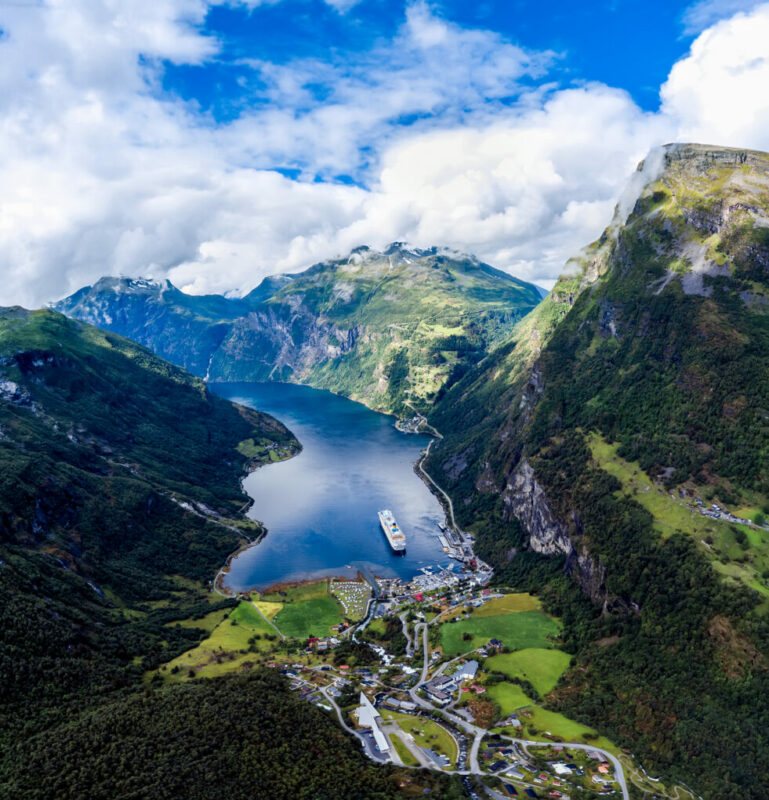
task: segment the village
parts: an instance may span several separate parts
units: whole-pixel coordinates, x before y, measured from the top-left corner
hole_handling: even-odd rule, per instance
[[[153,680],[182,680],[263,666],[280,671],[298,697],[329,714],[353,737],[371,760],[405,769],[430,769],[459,776],[471,798],[539,797],[565,800],[597,796],[629,798],[641,796],[663,800],[695,800],[696,796],[681,785],[668,787],[645,773],[629,754],[589,727],[556,712],[546,700],[569,669],[572,657],[561,648],[562,623],[546,612],[537,596],[491,585],[493,570],[475,555],[471,536],[444,530],[447,547],[462,553],[457,563],[421,567],[409,580],[377,577],[360,567],[357,576],[323,578],[238,594],[238,606],[226,615],[210,614],[211,634],[196,648],[183,654],[148,676]]]
[[[525,692],[542,697],[557,681],[569,660],[557,647],[558,628],[530,595],[488,589],[476,575],[427,590],[421,580],[404,585],[391,581],[379,587],[382,594],[363,623],[344,631],[341,650],[350,656],[346,664],[333,657],[322,663],[312,663],[324,649],[322,640],[309,638],[304,649],[305,663],[298,661],[280,667],[298,696],[334,715],[346,730],[357,737],[370,759],[403,767],[433,769],[461,775],[470,797],[570,798],[591,795],[629,798],[628,779],[650,797],[667,798],[665,787],[646,776],[627,754],[586,727],[543,708]],[[486,630],[505,630],[505,635],[485,637]],[[684,787],[676,787],[681,798],[690,796]]]

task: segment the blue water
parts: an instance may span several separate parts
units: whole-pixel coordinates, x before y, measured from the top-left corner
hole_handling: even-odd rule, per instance
[[[312,388],[287,384],[217,384],[211,388],[222,396],[269,413],[288,426],[303,445],[303,451],[292,459],[260,468],[245,479],[244,488],[255,501],[248,515],[265,523],[269,535],[234,558],[225,584],[232,589],[265,588],[276,583],[345,573],[345,567],[367,566],[376,576],[410,578],[423,566],[449,563],[437,538],[444,516],[442,508],[412,468],[430,439],[426,436],[400,433],[393,425],[394,418],[371,411],[361,404]],[[394,556],[379,526],[377,510],[391,508],[407,538],[406,556]]]

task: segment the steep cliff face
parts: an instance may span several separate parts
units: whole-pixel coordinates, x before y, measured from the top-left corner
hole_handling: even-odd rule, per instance
[[[242,300],[184,295],[169,284],[106,278],[55,305],[58,310],[138,340],[165,357],[212,381],[249,381],[276,380],[300,382],[341,393],[381,410],[410,413],[409,406],[428,409],[440,393],[486,354],[492,345],[508,335],[516,323],[541,301],[540,290],[459,253],[433,249],[416,251],[396,242],[381,253],[362,246],[343,259],[320,263],[297,275],[269,277]]]

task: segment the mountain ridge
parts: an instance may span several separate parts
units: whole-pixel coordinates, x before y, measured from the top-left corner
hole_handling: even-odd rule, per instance
[[[444,248],[414,249],[396,241],[380,252],[363,245],[344,257],[317,263],[302,272],[268,277],[243,298],[185,295],[168,282],[106,278],[53,305],[56,310],[134,338],[163,356],[212,381],[289,380],[347,395],[378,410],[404,414],[409,406],[428,408],[441,391],[512,329],[513,324],[541,301],[542,290],[468,256]]]
[[[474,531],[479,554],[497,567],[499,579],[537,586],[566,618],[576,654],[575,665],[558,694],[557,707],[587,724],[601,721],[614,739],[627,744],[655,770],[692,784],[707,798],[764,796],[767,752],[760,730],[769,661],[769,636],[763,620],[769,603],[769,564],[763,519],[769,490],[769,154],[697,145],[672,145],[662,149],[660,167],[630,205],[628,219],[615,219],[602,236],[573,259],[546,299],[518,325],[509,339],[448,390],[428,418],[445,435],[431,450],[427,468],[452,496],[462,524]],[[711,741],[729,741],[731,762]]]

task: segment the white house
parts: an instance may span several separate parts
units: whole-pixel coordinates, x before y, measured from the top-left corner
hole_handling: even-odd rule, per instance
[[[474,679],[477,673],[479,666],[478,662],[474,660],[470,660],[460,667],[456,674],[462,680],[470,680]]]

